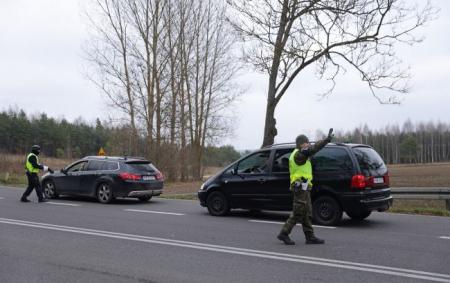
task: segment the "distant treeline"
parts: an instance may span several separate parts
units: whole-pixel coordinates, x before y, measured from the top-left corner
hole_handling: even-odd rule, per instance
[[[30,150],[31,145],[38,144],[42,147],[42,153],[49,157],[66,158],[72,159],[90,155],[96,155],[102,146],[108,155],[129,155],[130,137],[130,128],[127,126],[110,126],[108,122],[103,122],[97,119],[95,125],[91,125],[80,118],[72,123],[64,119],[56,119],[49,117],[45,114],[41,114],[33,117],[29,116],[22,110],[9,110],[0,112],[0,153],[25,154]],[[203,158],[203,166],[223,166],[241,156],[232,146],[213,147],[207,146]],[[178,162],[168,150],[165,158],[166,162],[162,161],[157,166],[163,170],[173,162]],[[145,149],[145,138],[139,142],[142,149],[141,155],[152,160],[152,156],[148,156]],[[172,176],[174,180],[177,177]]]
[[[341,133],[337,132],[336,141],[359,143],[367,144],[373,146],[382,156],[385,162],[392,164],[403,163],[422,163],[445,162],[450,160],[450,124],[439,122],[438,123],[432,122],[425,123],[421,122],[414,124],[408,119],[402,126],[396,125],[390,125],[381,130],[373,131],[367,125],[357,128],[350,132]]]

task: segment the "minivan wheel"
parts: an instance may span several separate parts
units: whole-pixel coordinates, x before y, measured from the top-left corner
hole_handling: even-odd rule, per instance
[[[45,198],[50,199],[54,199],[58,197],[58,195],[56,192],[55,185],[53,181],[51,180],[49,180],[44,183],[44,192]]]
[[[333,197],[327,196],[321,196],[314,201],[312,211],[313,209],[313,218],[317,224],[324,225],[335,225],[340,222],[342,217],[343,211],[339,204]]]
[[[152,197],[152,195],[147,195],[143,196],[139,196],[138,198],[141,202],[145,202],[149,201]]]
[[[365,219],[369,216],[370,216],[371,212],[372,211],[364,210],[363,211],[355,212],[350,211],[346,211],[346,214],[353,220],[361,221]]]
[[[229,202],[228,201],[225,195],[221,192],[215,191],[217,192],[212,192],[208,197],[206,202],[208,210],[209,213],[214,216],[223,216],[227,214],[230,210]]]
[[[111,202],[113,199],[113,195],[112,191],[110,187],[111,186],[106,183],[103,183],[99,185],[97,191],[97,198],[99,202],[105,204]]]

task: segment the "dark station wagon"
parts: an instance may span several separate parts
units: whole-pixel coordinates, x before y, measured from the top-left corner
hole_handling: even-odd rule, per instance
[[[44,175],[42,179],[42,185],[46,198],[55,198],[61,195],[74,195],[96,197],[100,203],[108,203],[117,197],[128,197],[137,198],[142,201],[148,201],[154,196],[161,195],[163,188],[163,176],[159,170],[149,161],[142,158],[128,157],[113,157],[89,156],[77,161],[54,173]]]
[[[330,143],[311,159],[314,177],[311,195],[313,207],[313,220],[317,223],[323,225],[334,225],[339,223],[344,211],[351,219],[362,220],[368,217],[373,210],[386,211],[392,204],[392,198],[390,194],[389,177],[387,168],[381,157],[372,147],[361,144]],[[279,144],[260,149],[236,161],[205,182],[201,187],[198,193],[198,197],[202,206],[206,207],[211,215],[218,216],[226,215],[231,209],[238,208],[253,210],[283,210],[287,211],[292,209],[292,194],[289,189],[289,157],[296,144]]]

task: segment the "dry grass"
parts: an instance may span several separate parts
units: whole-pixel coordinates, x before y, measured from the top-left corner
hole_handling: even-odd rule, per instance
[[[389,173],[390,175],[391,187],[450,187],[450,163],[434,163],[432,164],[425,164],[403,165],[388,165]]]
[[[25,168],[24,170],[26,156],[19,155],[5,154],[0,154],[0,183],[16,185],[22,185],[27,183],[27,180],[25,176]],[[75,159],[65,159],[49,158],[44,156],[40,156],[39,159],[40,163],[45,165],[55,170],[60,169],[75,161]]]

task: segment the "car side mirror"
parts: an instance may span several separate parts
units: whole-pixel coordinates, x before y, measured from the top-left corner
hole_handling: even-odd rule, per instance
[[[67,170],[64,168],[63,168],[59,171],[62,171],[60,172],[66,175],[67,175]]]

